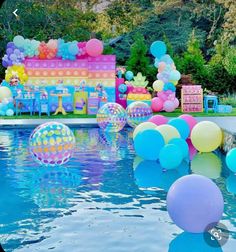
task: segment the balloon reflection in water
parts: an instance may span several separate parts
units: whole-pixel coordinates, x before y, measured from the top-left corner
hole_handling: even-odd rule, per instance
[[[209,245],[208,244],[205,240],[203,233],[197,234],[185,232],[184,232],[180,234],[174,239],[173,239],[169,245],[169,248],[168,252],[223,252],[223,251],[216,240],[211,241],[215,243],[214,245],[216,245],[214,247]],[[210,233],[208,238],[210,242],[211,238]]]
[[[226,185],[227,191],[231,193],[236,194],[236,174],[232,173],[230,173],[229,177],[227,177],[226,181]]]
[[[124,147],[125,147],[127,143],[125,139],[122,135],[121,133],[109,132],[104,132],[100,131],[99,138],[99,143],[98,150],[100,154],[100,158],[103,160],[113,161],[117,161],[123,159],[125,155],[125,148],[121,148]]]
[[[196,149],[193,145],[191,141],[191,139],[187,139],[186,141],[188,145],[189,149],[189,156],[191,161],[196,154],[197,154],[197,150]]]
[[[176,169],[164,171],[159,162],[153,161],[143,160],[137,156],[136,156],[133,163],[135,182],[138,186],[140,188],[160,188],[166,191],[167,192],[171,185],[179,178],[189,173],[189,167],[187,162],[182,162],[180,166]]]
[[[28,187],[32,189],[31,193],[33,194],[33,198],[36,204],[42,208],[53,207],[63,207],[69,204],[69,200],[73,197],[77,188],[81,183],[81,175],[79,169],[69,169],[58,166],[50,169],[46,167],[40,167],[40,169],[34,170],[32,177],[25,183],[33,183]]]
[[[222,164],[220,158],[214,153],[198,153],[193,159],[191,163],[191,168],[192,172],[196,174],[205,176],[212,179],[216,179],[220,177],[222,168]]]

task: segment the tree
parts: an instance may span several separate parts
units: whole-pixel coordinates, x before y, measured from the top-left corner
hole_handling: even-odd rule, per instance
[[[180,59],[176,62],[177,68],[181,73],[186,74],[191,74],[195,82],[200,84],[204,84],[204,80],[206,73],[205,65],[206,63],[201,50],[199,42],[195,35],[195,34],[194,30],[190,36],[187,46],[187,50]]]
[[[149,74],[150,66],[149,58],[147,56],[148,48],[142,35],[137,33],[134,37],[134,42],[131,47],[131,52],[129,60],[127,62],[127,69],[132,71],[136,74],[139,72],[146,76]]]

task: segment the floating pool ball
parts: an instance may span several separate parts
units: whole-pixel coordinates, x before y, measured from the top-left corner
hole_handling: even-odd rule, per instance
[[[69,161],[74,151],[75,145],[75,138],[73,133],[70,128],[65,125],[61,123],[55,122],[51,122],[40,125],[36,128],[32,133],[29,140],[30,152],[34,157],[36,161],[43,165],[51,166],[60,165],[64,164]]]
[[[138,102],[134,102],[129,105],[126,110],[127,112],[127,122],[131,127],[135,127],[141,123],[144,122],[148,121],[152,116],[153,115],[151,107],[147,104],[143,102],[137,101]]]
[[[105,131],[110,132],[118,132],[121,130],[122,130],[126,123],[127,117],[125,109],[119,104],[117,103],[105,103],[98,111],[97,116],[97,120],[99,127]]]

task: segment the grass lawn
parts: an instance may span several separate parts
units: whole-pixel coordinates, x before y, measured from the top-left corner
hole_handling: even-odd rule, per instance
[[[29,114],[24,114],[20,116],[15,116],[17,115],[11,116],[0,116],[0,119],[38,119],[40,118],[45,119],[50,118],[48,119],[61,118],[96,118],[96,115],[76,115],[72,113],[68,113],[68,114],[64,116],[65,115],[60,114],[53,116],[55,115],[51,115],[49,118],[47,115],[43,115],[40,117],[37,115],[30,116]],[[221,116],[236,116],[236,108],[233,108],[233,109],[232,113],[215,113],[211,111],[207,113],[203,112],[189,113],[187,113],[197,117],[212,116],[212,117]],[[177,117],[184,113],[182,113],[180,108],[178,109],[177,109],[173,112],[165,112],[157,113],[155,114],[160,114],[169,117]]]

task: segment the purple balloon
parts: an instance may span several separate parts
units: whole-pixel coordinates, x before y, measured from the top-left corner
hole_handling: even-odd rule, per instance
[[[14,49],[15,47],[14,43],[12,42],[8,42],[7,44],[7,48],[11,48]]]
[[[174,223],[179,227],[184,230],[188,232],[195,233],[200,233],[204,232],[209,225],[214,223],[218,223],[222,216],[224,208],[224,202],[222,194],[220,190],[215,183],[211,180],[203,176],[199,175],[189,175],[182,177],[174,182],[174,183],[169,190],[167,196],[167,209],[170,216]]]
[[[14,51],[12,48],[8,48],[6,51],[7,55],[11,55]]]
[[[8,66],[8,62],[3,60],[2,63],[3,67],[7,68]]]

